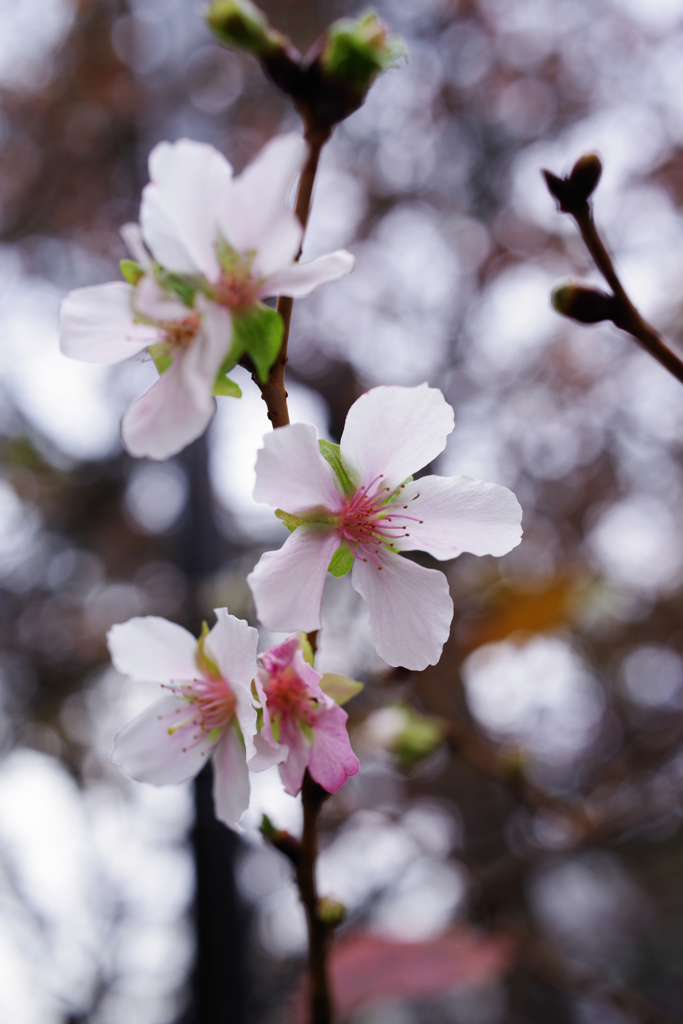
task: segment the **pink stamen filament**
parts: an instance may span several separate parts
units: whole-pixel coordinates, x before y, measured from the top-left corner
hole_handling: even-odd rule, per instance
[[[192,737],[192,743],[182,749],[184,753],[205,742],[208,734],[226,727],[234,717],[236,705],[236,697],[224,679],[198,678],[189,683],[175,684],[164,684],[165,688],[182,697],[187,703],[187,717],[183,717],[181,708],[176,709],[175,713],[159,717],[169,719],[174,723],[168,728],[169,735],[188,726],[195,726],[198,731]]]
[[[369,485],[361,486],[351,499],[342,518],[341,526],[342,534],[348,543],[355,558],[364,561],[371,561],[379,569],[383,569],[378,557],[381,548],[393,549],[395,540],[411,536],[406,529],[407,522],[421,523],[424,521],[395,510],[408,509],[409,505],[391,499],[396,497],[406,485],[402,484],[393,490],[387,486],[381,487],[382,474],[373,480]]]

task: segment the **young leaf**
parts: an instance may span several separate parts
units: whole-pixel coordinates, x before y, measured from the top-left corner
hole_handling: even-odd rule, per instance
[[[343,705],[363,690],[363,683],[352,680],[344,676],[330,673],[325,673],[320,683],[321,689],[339,705]]]
[[[276,508],[275,513],[276,517],[282,521],[290,532],[292,532],[298,527],[308,522],[309,521]]]
[[[341,577],[347,574],[352,568],[354,559],[353,553],[348,542],[344,542],[335,552],[328,567],[328,571],[335,577]]]
[[[332,467],[341,485],[344,494],[348,495],[354,492],[355,488],[347,473],[342,463],[339,445],[333,443],[321,438],[318,443],[321,455]]]
[[[213,392],[213,396],[223,396],[237,398],[242,398],[242,393],[240,387],[233,381],[227,377],[219,375],[214,383]]]
[[[128,284],[136,286],[139,281],[144,274],[143,268],[135,261],[128,259],[122,259],[119,264],[122,275]]]
[[[163,287],[172,291],[176,294],[185,305],[192,307],[194,303],[195,292],[196,290],[193,286],[176,275],[166,271],[162,271],[159,275],[159,282]]]
[[[277,312],[260,304],[247,313],[233,320],[233,350],[239,350],[241,354],[245,352],[251,357],[261,382],[266,384],[272,366],[281,348],[284,330],[283,321]]]

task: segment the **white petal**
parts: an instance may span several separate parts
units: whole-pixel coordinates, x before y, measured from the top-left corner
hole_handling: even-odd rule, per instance
[[[201,316],[202,330],[184,355],[181,370],[187,389],[194,395],[196,406],[201,407],[212,394],[217,373],[227,354],[232,339],[232,320],[228,310],[199,295],[196,301],[196,307]]]
[[[246,759],[255,755],[254,738],[257,731],[257,715],[254,707],[251,684],[257,673],[257,663],[258,631],[244,621],[229,614],[225,607],[214,610],[218,621],[206,638],[205,649],[209,657],[219,668],[223,677],[227,681],[235,695],[237,702],[236,714],[243,734],[246,747]]]
[[[152,273],[143,275],[135,288],[133,300],[135,310],[141,315],[157,322],[167,322],[182,321],[191,315],[192,310],[162,288]]]
[[[425,568],[401,556],[385,552],[381,558],[382,570],[371,562],[355,561],[352,572],[352,585],[369,604],[371,639],[379,655],[390,665],[419,671],[439,661],[444,643],[448,639],[453,613],[453,606],[446,577],[442,572]]]
[[[112,761],[133,778],[139,781],[159,785],[179,783],[195,776],[202,769],[215,742],[210,733],[204,732],[193,718],[194,707],[182,697],[166,697],[144,711],[118,733],[115,739]]]
[[[344,250],[339,250],[333,253],[325,255],[304,264],[294,263],[276,272],[268,278],[260,290],[260,295],[264,298],[281,294],[295,298],[307,296],[320,285],[337,280],[347,275],[353,270],[356,260],[352,254]]]
[[[141,223],[144,237],[156,260],[166,269],[179,274],[202,274],[211,281],[217,280],[219,269],[216,253],[217,229],[217,211],[231,188],[232,168],[225,158],[210,145],[184,139],[174,143],[162,142],[154,148],[149,158],[150,182],[143,191],[141,210]]]
[[[271,767],[275,764],[279,764],[288,756],[288,750],[287,746],[273,742],[272,744],[266,740],[262,733],[258,733],[254,740],[254,747],[255,753],[248,761],[248,767],[251,772],[261,772]]]
[[[280,550],[265,553],[247,579],[255,601],[258,619],[270,630],[276,632],[311,631],[321,628],[320,614],[323,588],[328,565],[341,540],[340,531],[326,526],[312,524],[298,527],[290,536]]]
[[[138,681],[167,682],[174,680],[192,680],[198,676],[195,660],[197,641],[187,630],[177,624],[156,616],[134,617],[123,624],[115,624],[109,631],[107,638],[110,655],[117,671]]]
[[[144,244],[141,228],[137,223],[130,222],[120,227],[120,233],[126,246],[134,260],[149,274],[152,270],[152,262]]]
[[[110,364],[117,363],[134,355],[163,338],[162,332],[155,326],[135,323],[132,305],[134,291],[133,287],[123,282],[114,282],[106,284],[85,287],[71,291],[62,302],[60,312],[60,345],[62,353],[67,357],[87,362]]]
[[[298,423],[284,426],[264,436],[264,446],[258,451],[256,465],[256,484],[254,490],[254,500],[293,513],[319,508],[335,513],[343,509],[343,499],[337,485],[334,471],[320,453],[316,428],[311,424]]]
[[[468,551],[476,555],[503,555],[519,544],[522,534],[521,524],[522,510],[514,494],[505,487],[461,477],[454,478],[427,476],[406,485],[401,494],[402,503],[409,505],[404,514],[424,522],[405,521],[410,537],[398,539],[396,550],[423,550],[440,559],[449,559]]]
[[[235,728],[230,726],[224,730],[213,756],[213,794],[216,817],[230,828],[239,831],[235,824],[249,805],[250,793],[249,771],[247,767],[244,746]]]
[[[266,277],[290,263],[297,257],[304,231],[288,203],[288,195],[295,177],[300,171],[307,157],[307,147],[302,137],[295,132],[272,139],[234,182],[227,202],[221,206],[220,224],[225,240],[239,252],[245,253],[255,251],[254,273],[257,278]]]
[[[342,459],[347,471],[354,481],[368,485],[382,474],[384,483],[393,487],[429,463],[443,450],[454,425],[453,411],[440,391],[423,384],[416,387],[382,386],[373,389],[361,396],[352,406],[348,413],[340,444]]]
[[[198,403],[194,390],[188,388],[185,377],[182,373],[182,360],[177,360],[152,387],[129,407],[122,420],[121,431],[123,444],[132,456],[162,460],[176,454],[202,434],[207,427],[215,411],[215,402],[209,390]]]

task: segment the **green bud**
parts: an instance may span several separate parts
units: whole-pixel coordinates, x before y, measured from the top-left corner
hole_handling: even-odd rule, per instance
[[[321,897],[318,902],[318,914],[322,922],[330,928],[336,927],[342,923],[346,916],[347,910],[343,903],[331,897]]]
[[[567,284],[559,287],[552,292],[551,301],[553,308],[562,315],[585,324],[592,324],[607,320],[613,321],[620,311],[615,297],[601,290],[573,284]]]
[[[405,45],[399,36],[389,36],[387,27],[374,12],[369,12],[355,19],[346,18],[333,23],[328,30],[326,43],[320,59],[322,70],[353,87],[356,92],[364,95],[378,74],[396,64],[399,59],[407,57]]]
[[[213,0],[205,15],[207,23],[220,42],[229,47],[245,50],[260,57],[270,54],[282,46],[282,35],[272,28],[265,14],[250,0]]]

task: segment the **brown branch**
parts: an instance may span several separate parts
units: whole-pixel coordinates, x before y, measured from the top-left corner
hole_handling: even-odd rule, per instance
[[[320,914],[315,874],[317,857],[317,825],[320,812],[325,801],[330,795],[314,781],[306,769],[302,789],[302,799],[304,815],[303,832],[296,871],[296,875],[300,896],[306,912],[309,942],[310,1014],[310,1024],[332,1024],[333,1012],[328,969],[328,958],[331,930]]]
[[[277,358],[271,370],[267,383],[263,384],[255,372],[251,375],[259,388],[268,410],[267,414],[274,429],[289,424],[289,419],[285,381],[285,370],[288,359],[288,340],[294,299],[284,296],[279,296],[277,304],[277,311],[283,320],[284,330],[282,345]],[[298,190],[295,212],[305,231],[309,215],[313,188],[321,151],[323,146],[331,134],[331,130],[323,131],[306,129],[305,136],[309,149],[308,160],[302,172]]]

